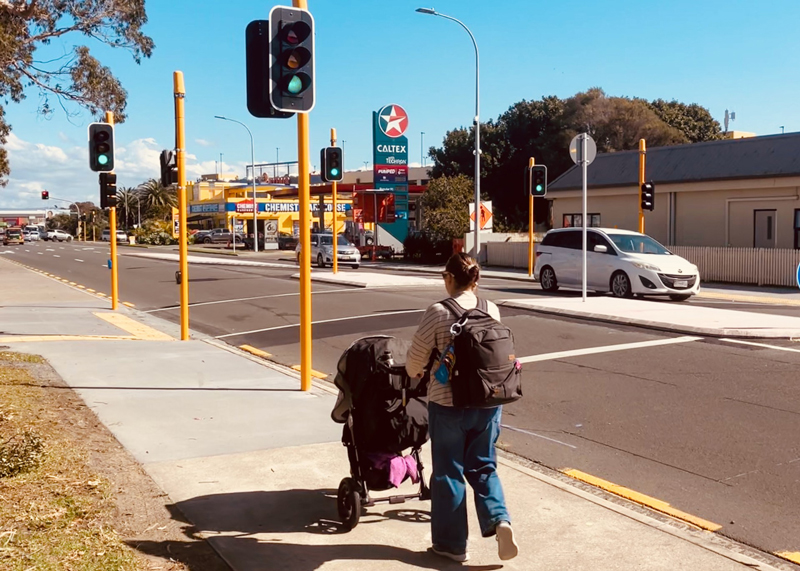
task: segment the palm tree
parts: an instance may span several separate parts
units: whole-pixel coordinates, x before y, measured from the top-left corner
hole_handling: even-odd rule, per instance
[[[132,187],[121,187],[117,189],[117,205],[124,213],[124,224],[126,229],[130,228],[131,210],[136,208],[138,199],[137,190]]]
[[[139,196],[144,206],[148,209],[151,216],[166,220],[170,220],[171,208],[177,207],[177,196],[176,191],[169,188],[164,187],[158,179],[150,179],[139,186],[138,190]]]

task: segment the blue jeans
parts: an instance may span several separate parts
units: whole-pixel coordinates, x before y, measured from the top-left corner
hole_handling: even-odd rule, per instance
[[[432,497],[431,512],[432,541],[435,546],[454,553],[462,553],[466,550],[468,534],[467,507],[465,478],[472,488],[482,535],[486,537],[494,535],[496,525],[502,521],[510,521],[500,480],[496,470],[496,456],[495,445],[499,435],[502,407],[483,409],[465,409],[443,406],[430,402],[428,407],[433,466],[430,484]]]

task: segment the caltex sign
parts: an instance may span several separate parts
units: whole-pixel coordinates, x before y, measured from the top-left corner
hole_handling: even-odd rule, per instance
[[[380,130],[386,135],[391,138],[395,138],[403,136],[407,129],[408,125],[408,117],[405,111],[401,106],[395,104],[391,104],[383,107],[378,113]]]

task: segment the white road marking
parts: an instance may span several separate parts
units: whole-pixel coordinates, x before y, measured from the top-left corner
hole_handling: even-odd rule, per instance
[[[75,259],[76,262],[84,262],[84,260],[80,259]]]
[[[369,315],[354,316],[315,321],[311,323],[313,325],[336,322],[384,316],[414,313],[420,313],[426,311],[426,309],[417,309],[413,310],[406,310],[368,314]],[[234,336],[238,336],[262,332],[292,328],[297,328],[301,324],[291,324],[286,325],[249,331],[226,334],[214,337],[220,339]]]
[[[573,449],[577,449],[577,447],[573,445],[562,442],[558,440],[541,435],[533,432],[503,424],[500,426],[511,431],[522,433],[540,438],[562,445],[569,447]]]
[[[25,249],[26,252],[30,252],[30,250],[29,249]]]
[[[43,253],[41,252],[37,252],[38,255],[43,255]]]
[[[702,337],[688,336],[684,336],[675,338],[621,344],[574,350],[549,353],[519,358],[520,363],[526,363],[566,358],[594,354],[658,346],[690,342],[703,339]]]
[[[725,342],[741,344],[766,348],[789,352],[800,353],[800,349],[796,349],[785,347],[771,345],[767,344],[735,339],[725,338],[719,339]]]
[[[49,248],[44,251],[48,252],[52,252],[56,250],[52,249]]]
[[[53,257],[60,258],[60,255],[54,254],[53,253]]]
[[[294,293],[277,294],[242,298],[207,302],[190,303],[188,307],[194,307],[219,304],[230,303],[260,299],[284,297],[299,296],[299,292],[292,292]],[[341,289],[312,292],[312,296],[317,295],[331,293],[342,293],[363,292],[362,288],[350,288],[348,289]],[[145,311],[145,313],[149,313],[179,309],[180,309],[180,305]]]

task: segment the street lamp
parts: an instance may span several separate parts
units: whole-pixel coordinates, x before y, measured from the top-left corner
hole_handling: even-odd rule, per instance
[[[252,195],[253,204],[254,240],[253,244],[254,252],[258,253],[258,236],[257,213],[256,190],[256,182],[254,156],[254,146],[252,133],[248,127],[242,122],[222,116],[215,116],[217,119],[229,121],[236,123],[244,127],[247,131],[250,137],[251,147]],[[233,240],[235,246],[236,234],[236,229],[234,226],[233,233]]]
[[[479,56],[478,47],[474,36],[467,26],[459,20],[453,17],[438,12],[431,8],[417,8],[416,12],[437,16],[454,21],[464,28],[469,35],[474,45],[476,62],[475,103],[475,116],[474,120],[475,136],[475,147],[474,151],[475,159],[475,173],[474,177],[475,197],[474,254],[478,261],[480,257],[480,230],[479,226],[480,216],[480,132],[479,109]]]

